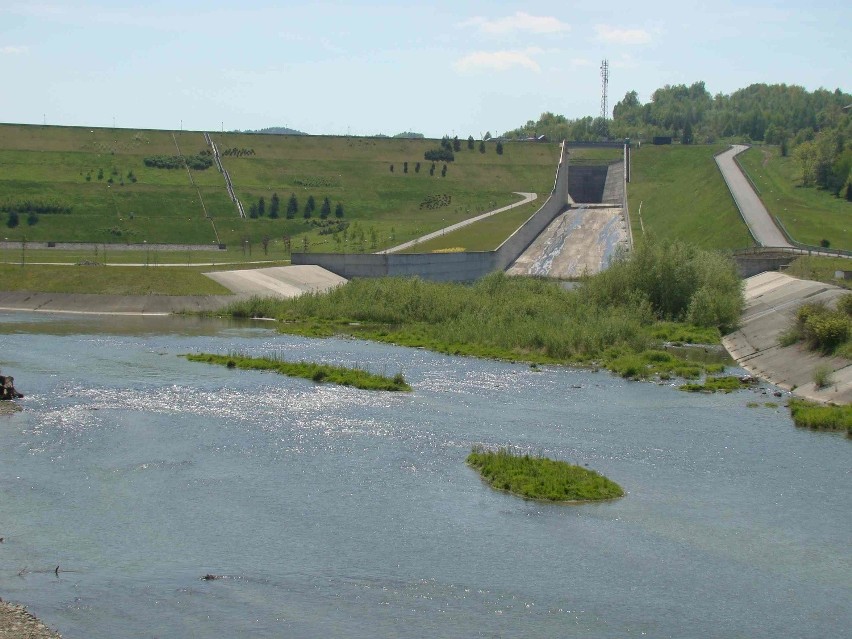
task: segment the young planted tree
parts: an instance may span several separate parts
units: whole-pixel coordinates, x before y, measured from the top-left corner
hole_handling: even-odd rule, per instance
[[[250,206],[249,213],[249,217],[252,219],[257,219],[259,216],[257,203],[252,203]]]
[[[461,150],[461,143],[458,137],[456,136],[455,135],[452,142],[453,150],[457,152]]]
[[[327,219],[331,212],[331,207],[330,202],[328,197],[325,197],[321,206],[320,215],[320,219]]]
[[[502,155],[503,153],[503,145],[501,141],[498,141],[495,148],[497,155]]]
[[[473,136],[469,136],[469,137],[467,141],[467,146],[468,150],[473,150],[475,146],[475,142]]]
[[[279,216],[280,210],[280,201],[277,193],[273,193],[271,200],[269,213],[269,217],[276,220]]]
[[[335,217],[338,218],[343,218],[344,216],[344,209],[341,203],[337,203],[336,207],[335,208]]]
[[[408,163],[406,160],[403,165],[403,170],[406,175],[408,172]]]
[[[10,211],[8,215],[7,224],[7,228],[16,228],[19,224],[19,214],[15,211]]]
[[[420,169],[420,162],[417,162],[415,165],[415,173],[419,173]]]
[[[286,213],[286,219],[293,219],[298,211],[298,202],[296,196],[292,192],[288,202]]]
[[[442,177],[446,177],[447,171],[447,164],[444,164],[442,169],[441,174]]]
[[[265,210],[266,208],[265,201],[264,197],[260,197],[258,201],[257,206],[258,216],[261,217],[265,215]]]
[[[485,153],[486,149],[484,140],[481,140],[479,146],[479,152],[483,154]]]
[[[316,206],[314,196],[310,195],[306,203],[303,216],[305,219],[309,219],[314,211]]]

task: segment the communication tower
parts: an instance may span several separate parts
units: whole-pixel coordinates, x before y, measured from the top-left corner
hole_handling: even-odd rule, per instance
[[[608,119],[608,83],[609,79],[608,60],[604,59],[601,64],[600,71],[602,85],[601,102],[601,112],[600,117],[604,120]]]

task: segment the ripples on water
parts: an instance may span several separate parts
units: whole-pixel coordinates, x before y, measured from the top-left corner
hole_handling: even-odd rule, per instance
[[[0,593],[24,601],[69,639],[126,636],[402,637],[519,636],[840,636],[851,626],[848,533],[850,498],[849,444],[840,437],[795,430],[784,408],[746,408],[747,401],[775,400],[748,392],[707,396],[617,379],[606,374],[496,363],[347,340],[310,340],[276,335],[267,329],[177,320],[113,324],[99,320],[44,320],[44,316],[0,315],[0,347],[4,365],[27,396],[23,411],[0,422],[0,558]],[[491,490],[463,462],[472,444],[508,445],[593,467],[623,484],[629,496],[612,503],[571,507],[526,502]],[[392,375],[401,370],[415,387],[413,394],[366,392],[262,373],[188,362],[177,355],[193,351],[240,352],[363,366]],[[51,573],[56,564],[75,572]],[[224,578],[202,582],[207,572]]]

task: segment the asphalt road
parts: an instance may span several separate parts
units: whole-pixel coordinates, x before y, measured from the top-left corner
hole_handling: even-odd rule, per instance
[[[716,156],[716,162],[753,237],[760,246],[767,247],[792,247],[774,222],[772,218],[748,180],[734,160],[735,156],[749,148],[744,145],[733,145],[729,150]]]

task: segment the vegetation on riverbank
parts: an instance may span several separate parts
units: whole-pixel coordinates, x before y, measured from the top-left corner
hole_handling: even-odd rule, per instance
[[[624,376],[640,378],[655,374],[681,375],[690,366],[692,377],[707,369],[701,364],[690,365],[679,358],[656,350],[668,333],[688,338],[693,324],[703,328],[698,334],[719,336],[719,328],[728,329],[737,322],[743,304],[740,283],[731,262],[724,257],[675,242],[657,242],[651,239],[638,245],[632,254],[618,259],[610,269],[585,281],[579,289],[568,291],[552,280],[512,277],[496,272],[470,285],[428,282],[417,279],[391,278],[355,280],[326,293],[306,295],[291,300],[254,299],[233,304],[228,310],[233,316],[276,318],[283,332],[311,336],[348,335],[453,354],[532,362],[575,363],[619,369]],[[621,371],[618,362],[649,350],[642,361]]]
[[[237,368],[249,370],[267,370],[294,377],[301,377],[319,383],[331,383],[368,390],[403,391],[410,391],[411,387],[405,380],[401,372],[392,377],[375,374],[360,368],[353,368],[308,362],[290,362],[275,358],[264,357],[258,358],[234,353],[227,355],[197,353],[184,355],[189,361],[223,365],[229,368]]]
[[[803,341],[808,349],[827,355],[837,354],[852,360],[852,293],[844,295],[838,299],[835,308],[830,308],[824,304],[816,302],[806,303],[798,308],[793,326],[781,336],[779,341],[782,346],[787,346]]]
[[[680,386],[678,389],[689,392],[720,392],[729,393],[738,390],[749,388],[754,382],[751,377],[746,378],[742,378],[735,376],[724,376],[710,377],[708,376],[703,383],[689,383]]]
[[[798,399],[791,399],[788,403],[793,420],[796,426],[818,430],[844,432],[852,438],[852,406],[848,405],[839,406],[833,405],[822,405]]]
[[[558,502],[599,501],[623,497],[624,491],[618,484],[593,471],[564,462],[527,454],[516,453],[506,448],[495,451],[488,451],[481,447],[474,447],[465,461],[472,467],[493,487],[525,498]]]

